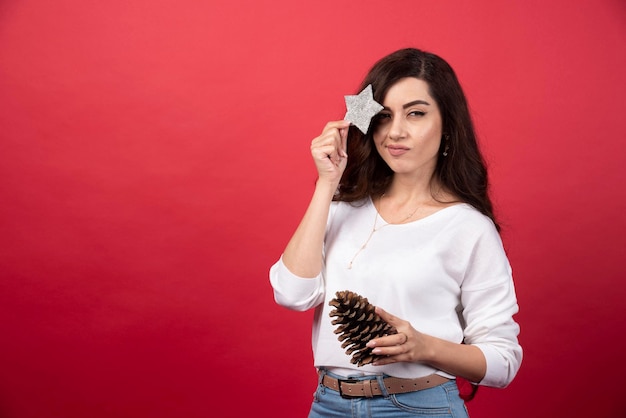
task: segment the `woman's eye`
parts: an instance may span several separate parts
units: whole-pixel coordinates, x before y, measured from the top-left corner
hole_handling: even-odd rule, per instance
[[[409,112],[409,116],[415,116],[420,117],[425,115],[426,113],[422,111],[418,111],[417,110]]]
[[[376,118],[378,122],[383,122],[390,119],[391,117],[391,115],[387,113],[378,113],[380,114],[376,115]]]

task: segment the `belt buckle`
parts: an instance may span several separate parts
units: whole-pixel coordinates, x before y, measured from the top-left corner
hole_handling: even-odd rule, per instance
[[[355,397],[359,397],[361,395],[355,394],[345,394],[342,389],[342,383],[346,383],[351,384],[359,383],[359,380],[353,379],[339,379],[338,382],[338,387],[340,396],[345,399],[350,399]]]

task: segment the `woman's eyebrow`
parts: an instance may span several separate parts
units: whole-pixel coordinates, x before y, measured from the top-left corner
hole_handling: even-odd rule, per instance
[[[429,102],[422,100],[416,100],[411,102],[410,102],[403,105],[403,109],[405,109],[415,105],[425,105],[429,106],[430,104]]]
[[[430,106],[430,103],[426,101],[418,99],[405,104],[401,107],[404,109],[406,109],[412,106],[417,105],[423,105]],[[390,110],[389,107],[385,106],[384,106],[383,110],[389,111]]]

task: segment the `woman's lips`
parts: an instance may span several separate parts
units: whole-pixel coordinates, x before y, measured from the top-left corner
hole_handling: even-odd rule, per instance
[[[409,148],[404,147],[400,146],[388,146],[387,149],[391,156],[400,156],[409,151]]]

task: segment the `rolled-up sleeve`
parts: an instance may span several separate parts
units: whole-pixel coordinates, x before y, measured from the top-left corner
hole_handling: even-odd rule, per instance
[[[486,373],[480,384],[493,387],[506,387],[513,379],[521,366],[523,351],[517,339],[521,328],[512,317],[519,311],[510,266],[499,237],[495,229],[480,236],[476,242],[462,290],[463,316],[466,324],[464,334],[465,343],[477,346],[484,354],[487,366]]]
[[[512,381],[520,367],[522,359],[522,349],[518,342],[519,326],[512,318],[518,311],[513,285],[506,283],[499,286],[480,290],[464,291],[463,296],[463,303],[465,307],[467,325],[465,331],[465,342],[476,346],[481,349],[485,357],[487,366],[486,373],[480,384],[495,387],[505,387]]]
[[[311,278],[304,278],[294,275],[284,264],[281,257],[270,269],[269,277],[273,290],[276,303],[287,308],[298,311],[304,311],[316,306],[323,302],[324,294],[323,281],[321,272],[317,277]]]

